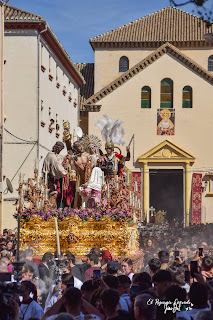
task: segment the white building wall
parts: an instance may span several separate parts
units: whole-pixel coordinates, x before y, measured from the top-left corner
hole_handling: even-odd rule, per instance
[[[7,177],[12,180],[14,190],[13,194],[9,194],[5,195],[4,207],[3,228],[12,228],[16,227],[16,220],[11,217],[15,213],[14,200],[17,196],[17,191],[20,171],[24,177],[26,179],[34,176],[35,161],[37,157],[38,137],[39,135],[39,171],[41,172],[43,161],[47,153],[58,140],[62,141],[63,121],[69,121],[71,125],[71,132],[75,131],[78,124],[78,105],[74,108],[74,102],[78,103],[78,87],[71,77],[51,50],[41,38],[38,48],[37,32],[25,30],[6,30],[5,35],[5,58],[6,62],[5,69],[5,111],[7,119],[4,127],[15,136],[5,133],[4,170]],[[49,133],[49,126],[51,118],[55,120],[54,129],[56,125],[56,113],[57,115],[57,121],[60,127],[59,134],[59,138],[56,138],[56,129]],[[35,146],[17,174],[16,173],[33,146],[33,142]],[[49,55],[51,55],[51,72],[49,72]],[[58,65],[58,78],[56,81],[56,65]],[[67,95],[63,95],[64,86],[66,86]],[[41,120],[46,123],[45,127],[41,127]],[[41,42],[43,45],[43,58],[41,54]],[[42,73],[41,65],[45,66],[46,70]],[[53,80],[49,81],[49,74],[53,75]],[[68,99],[70,91],[72,99],[70,103]],[[60,84],[60,88],[55,87],[58,81]],[[41,112],[41,100],[42,102],[43,110]],[[27,142],[18,139],[20,138],[29,142]],[[51,113],[49,116],[49,107]]]
[[[63,121],[70,121],[71,130],[72,135],[78,125],[78,105],[75,108],[74,102],[78,103],[78,86],[58,59],[45,42],[42,40],[40,45],[41,59],[41,64],[47,69],[43,73],[40,67],[40,119],[46,123],[45,127],[40,126],[39,130],[40,142],[40,168],[42,168],[42,163],[48,151],[41,146],[46,146],[50,151],[57,140],[62,141],[63,131]],[[53,119],[55,122],[53,126],[54,130],[50,134],[49,129],[50,119]],[[56,120],[61,129],[57,132],[61,135],[57,138],[56,136]],[[50,82],[49,78],[50,73],[54,79]],[[63,90],[66,90],[66,96],[63,95]],[[59,88],[57,88],[57,83],[61,84]],[[49,63],[50,57],[51,55],[51,66]],[[70,103],[69,98],[70,95],[72,99]],[[42,104],[43,110],[41,110],[41,102]],[[66,149],[62,153],[66,154]]]

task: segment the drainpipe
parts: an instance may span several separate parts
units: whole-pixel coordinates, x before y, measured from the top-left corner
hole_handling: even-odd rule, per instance
[[[40,32],[38,32],[37,39],[38,58],[37,79],[38,86],[37,88],[38,92],[37,107],[37,157],[38,175],[39,176],[39,156],[40,137],[40,101],[40,42],[41,34],[47,31],[48,30],[48,26],[49,25],[45,24],[45,29]]]

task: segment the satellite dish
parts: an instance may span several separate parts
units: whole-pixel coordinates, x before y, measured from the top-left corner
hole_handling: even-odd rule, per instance
[[[76,134],[80,139],[83,135],[83,132],[81,128],[79,127],[77,127],[76,130]]]
[[[213,43],[213,33],[207,33],[205,34],[204,35],[204,39],[208,42],[209,42]]]
[[[10,193],[13,193],[13,187],[11,181],[7,178],[6,177],[6,182],[7,188]]]

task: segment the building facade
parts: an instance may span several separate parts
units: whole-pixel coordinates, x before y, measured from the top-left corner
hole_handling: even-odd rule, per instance
[[[149,222],[150,214],[150,208],[167,211],[167,220],[179,219],[184,221],[185,225],[191,223],[212,222],[213,193],[212,184],[213,162],[212,164],[211,138],[213,123],[212,97],[213,93],[213,44],[205,42],[204,34],[213,32],[213,26],[200,18],[170,6],[154,13],[111,31],[89,40],[95,54],[94,81],[94,92],[82,105],[83,112],[88,112],[88,131],[101,137],[99,129],[94,124],[107,113],[114,121],[118,118],[124,122],[125,136],[127,145],[134,133],[134,151],[131,144],[132,160],[127,165],[133,172],[140,174],[141,194],[143,215]]]
[[[79,87],[84,84],[84,79],[53,32],[45,19],[40,16],[6,5],[5,10],[5,56],[4,76],[5,80],[4,91],[6,121],[5,122],[4,151],[4,174],[12,181],[14,192],[11,194],[7,192],[4,196],[4,210],[3,225],[5,228],[14,226],[15,221],[11,226],[12,216],[16,208],[13,205],[17,195],[17,190],[20,174],[24,175],[24,179],[34,176],[35,165],[41,174],[43,161],[47,153],[58,140],[62,141],[63,125],[63,121],[69,121],[73,138],[76,139],[76,129],[79,124]]]

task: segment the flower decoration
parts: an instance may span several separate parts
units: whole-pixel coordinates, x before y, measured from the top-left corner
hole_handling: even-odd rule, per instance
[[[62,208],[54,209],[48,209],[47,211],[43,210],[35,209],[24,209],[22,212],[18,211],[14,215],[14,219],[20,217],[22,220],[29,221],[35,216],[39,217],[45,221],[50,221],[53,217],[57,217],[59,221],[63,221],[67,218],[72,217],[78,217],[83,221],[87,221],[92,218],[97,221],[101,221],[103,218],[108,217],[113,221],[124,221],[129,222],[133,221],[132,212],[129,210],[109,209],[105,211],[94,209],[71,209],[67,207],[63,209]]]

